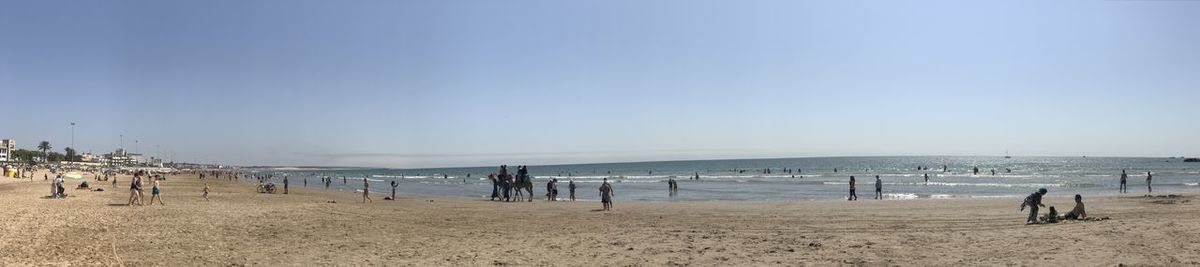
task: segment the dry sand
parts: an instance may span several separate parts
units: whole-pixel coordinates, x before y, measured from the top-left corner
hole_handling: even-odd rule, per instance
[[[257,194],[249,183],[207,180],[212,187],[211,202],[200,198],[203,182],[194,176],[176,176],[162,183],[166,206],[125,207],[129,177],[123,176],[115,191],[108,182],[99,182],[104,193],[68,189],[67,199],[47,199],[49,182],[0,178],[0,266],[49,265],[162,266],[231,265],[304,266],[320,265],[453,266],[744,266],[767,265],[798,266],[862,265],[873,266],[963,266],[994,265],[1045,266],[1151,265],[1156,266],[1200,265],[1200,212],[1192,194],[1176,197],[1085,197],[1090,215],[1112,217],[1106,221],[1023,226],[1024,213],[1017,211],[1021,199],[985,199],[870,201],[628,203],[617,201],[612,212],[600,212],[598,202],[565,202],[501,203],[470,199],[412,197],[362,204],[360,194],[294,186],[291,194]],[[1069,211],[1071,199],[1049,197],[1045,202]],[[67,180],[69,188],[79,184],[78,180]]]

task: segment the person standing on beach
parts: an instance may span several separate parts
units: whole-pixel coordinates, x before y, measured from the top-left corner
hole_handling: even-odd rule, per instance
[[[305,187],[306,189],[307,185],[307,178],[303,178],[303,187]]]
[[[855,178],[854,176],[850,176],[849,185],[849,194],[848,201],[852,201],[857,200],[856,191],[856,183]]]
[[[1039,207],[1046,207],[1042,203],[1042,198],[1047,192],[1046,188],[1041,188],[1037,191],[1026,198],[1021,205],[1020,210],[1023,211],[1027,205],[1031,208],[1029,216],[1026,223],[1029,224],[1033,224],[1037,223],[1037,218]]]
[[[161,192],[159,186],[159,180],[157,179],[151,179],[153,180],[152,185],[152,197],[150,201],[150,205],[152,205],[156,199],[160,204],[161,205],[166,205],[162,202],[161,198],[162,199],[160,195]]]
[[[603,180],[602,184],[599,189],[600,193],[599,192],[603,206],[603,211],[610,211],[612,206],[612,199],[611,199],[614,194],[613,190],[606,176]]]
[[[395,200],[396,198],[396,188],[397,188],[399,184],[396,180],[392,180],[391,183],[392,191],[391,196],[391,200]]]
[[[575,200],[576,202],[575,193],[576,186],[575,183],[572,181],[574,180],[570,180],[568,185],[570,201],[574,202]]]
[[[325,180],[325,188],[328,189],[330,188],[332,178],[330,177],[326,177]]]
[[[547,181],[546,187],[547,193],[546,192],[547,200],[549,201],[553,201],[555,197],[553,194],[554,188],[554,181],[555,180],[551,179]]]
[[[929,177],[928,173],[925,173],[924,175],[924,179],[925,185],[928,185]]]
[[[342,178],[343,178],[343,185],[346,185],[347,183],[347,179],[344,175]]]
[[[365,203],[369,201],[373,202],[374,201],[369,198],[369,184],[367,178],[363,178],[363,203]]]
[[[283,178],[283,182],[284,190],[283,194],[288,194],[289,190],[289,178],[290,177],[286,176]]]
[[[488,179],[491,181],[492,185],[491,201],[496,201],[499,196],[499,183],[497,178],[495,174],[494,173],[488,175]]]
[[[882,192],[881,194],[882,188],[882,184],[879,174],[874,177],[876,178],[875,183],[875,199],[880,200],[882,200]]]
[[[1122,173],[1119,180],[1120,184],[1119,193],[1127,193],[1127,177],[1126,170],[1122,170]]]
[[[1148,190],[1148,193],[1152,193],[1152,189],[1151,185],[1152,177],[1151,172],[1147,171],[1146,176],[1146,182]]]
[[[210,191],[210,188],[207,182],[205,185],[203,189],[203,193],[202,197],[207,201],[209,200],[208,195]]]
[[[138,182],[140,178],[141,173],[140,170],[137,174],[136,172],[134,176],[131,180],[130,190],[130,194],[127,205],[131,206],[136,203],[140,205],[139,196],[139,189],[140,183]]]

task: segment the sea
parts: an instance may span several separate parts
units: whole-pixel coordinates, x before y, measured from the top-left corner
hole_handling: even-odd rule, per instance
[[[848,196],[848,184],[851,176],[856,178],[859,199],[872,199],[876,176],[880,177],[884,199],[891,200],[965,198],[1021,198],[1041,188],[1047,188],[1050,196],[1070,196],[1077,194],[1088,196],[1117,195],[1121,170],[1128,173],[1128,195],[1147,195],[1146,173],[1153,174],[1152,185],[1155,194],[1200,192],[1200,163],[1185,162],[1180,158],[1052,157],[1017,157],[903,156],[898,157],[837,157],[705,160],[549,165],[531,165],[527,167],[534,183],[534,195],[539,199],[546,199],[546,182],[557,178],[560,199],[568,196],[567,184],[572,181],[577,185],[577,200],[582,201],[598,201],[598,188],[606,177],[614,187],[615,201],[788,201],[845,200]],[[488,199],[494,187],[487,174],[500,172],[497,166],[416,169],[366,168],[324,168],[252,169],[248,172],[272,175],[277,183],[280,177],[287,176],[293,187],[301,187],[306,179],[307,187],[334,191],[361,192],[363,178],[369,182],[372,193],[384,196],[391,194],[391,181],[397,181],[396,194],[400,197],[452,197]],[[668,192],[668,179],[676,179],[679,189],[673,197]],[[323,189],[319,177],[333,177],[330,189]],[[515,173],[520,162],[507,162],[510,172]]]

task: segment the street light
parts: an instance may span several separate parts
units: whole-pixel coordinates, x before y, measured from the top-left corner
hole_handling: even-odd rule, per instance
[[[75,146],[75,136],[74,131],[76,123],[75,122],[71,122],[70,124],[71,128],[71,146],[73,149],[77,149]]]

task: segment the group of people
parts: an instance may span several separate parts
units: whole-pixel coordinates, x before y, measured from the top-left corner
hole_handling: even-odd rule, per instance
[[[532,178],[529,174],[527,166],[518,166],[515,174],[510,173],[507,165],[501,165],[497,173],[488,174],[488,178],[492,183],[492,192],[489,200],[509,202],[513,200],[513,188],[531,182]],[[608,178],[604,178],[599,189],[599,196],[603,205],[603,210],[611,210],[613,193],[612,185],[608,182]],[[558,186],[558,181],[555,177],[546,182],[546,191],[547,201],[558,201],[559,197]],[[577,185],[573,180],[569,180],[567,186],[570,201],[576,201],[576,193]],[[673,177],[672,179],[672,194],[677,191]],[[516,188],[519,193],[520,188]]]
[[[127,205],[131,206],[135,205],[144,205],[144,180],[149,175],[144,171],[137,171],[131,181],[130,190],[130,197]],[[152,184],[150,204],[151,206],[156,199],[161,206],[166,204],[162,202],[160,184],[158,179],[152,179]],[[205,196],[207,195],[207,185],[204,191],[206,191]]]
[[[525,186],[530,183],[527,166],[518,166],[515,175],[509,172],[507,165],[501,165],[498,173],[489,174],[488,178],[492,182],[493,188],[491,196],[492,201],[500,200],[505,202],[509,202],[513,200],[513,192],[514,187]],[[521,188],[517,188],[518,195]],[[531,195],[529,201],[533,201]],[[532,191],[531,186],[529,191]]]
[[[1085,207],[1082,201],[1082,196],[1078,194],[1074,195],[1074,199],[1075,205],[1073,209],[1066,214],[1060,215],[1057,211],[1054,206],[1048,207],[1049,211],[1047,216],[1039,217],[1039,207],[1046,207],[1042,202],[1043,196],[1047,194],[1048,190],[1044,188],[1041,188],[1024,199],[1020,207],[1021,212],[1027,207],[1031,208],[1026,224],[1049,223],[1057,223],[1063,220],[1085,220],[1089,219],[1086,213]]]
[[[1122,170],[1120,177],[1119,184],[1119,193],[1128,193],[1127,184],[1128,175],[1126,174],[1126,170]],[[1146,171],[1146,182],[1148,193],[1152,193],[1152,179],[1153,177],[1150,171]]]

